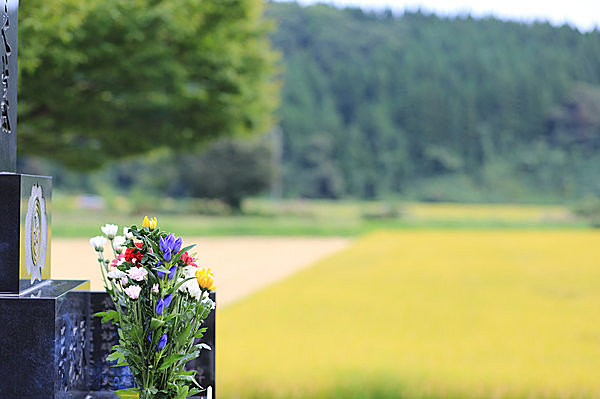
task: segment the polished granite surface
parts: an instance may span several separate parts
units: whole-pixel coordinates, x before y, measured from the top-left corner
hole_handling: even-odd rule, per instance
[[[0,294],[13,294],[17,295],[24,290],[51,278],[51,204],[52,182],[51,177],[11,173],[0,173]]]

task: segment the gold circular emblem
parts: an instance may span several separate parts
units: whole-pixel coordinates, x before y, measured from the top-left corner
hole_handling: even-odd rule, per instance
[[[39,259],[40,255],[41,243],[41,224],[42,214],[40,200],[36,197],[35,199],[34,208],[32,216],[31,233],[31,252],[33,264],[37,266]]]

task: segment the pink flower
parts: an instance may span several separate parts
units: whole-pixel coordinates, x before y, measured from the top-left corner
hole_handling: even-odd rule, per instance
[[[189,252],[184,252],[181,257],[181,260],[187,265],[198,267],[198,266],[196,263],[194,258],[187,253]]]
[[[133,267],[128,270],[128,274],[130,278],[136,281],[142,281],[146,279],[148,274],[147,270],[143,267]]]
[[[159,289],[158,284],[154,284],[152,287],[152,292],[155,293],[159,293]]]
[[[124,254],[120,254],[114,259],[113,259],[110,266],[112,267],[116,267],[120,265],[125,261]]]
[[[134,300],[138,298],[141,290],[141,287],[140,287],[136,285],[132,285],[132,286],[125,288],[124,290],[129,297]]]
[[[124,287],[128,285],[128,278],[126,277],[122,277],[120,281],[122,286]]]

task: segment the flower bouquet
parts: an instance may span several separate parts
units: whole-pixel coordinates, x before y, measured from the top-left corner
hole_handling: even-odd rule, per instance
[[[196,338],[201,338],[206,329],[202,327],[203,321],[215,307],[215,303],[209,298],[209,291],[214,289],[214,276],[209,269],[199,269],[193,256],[188,252],[194,245],[182,248],[182,239],[159,229],[155,218],[145,217],[140,228],[133,226],[123,229],[124,236],[117,236],[118,226],[109,224],[101,228],[105,236],[93,237],[90,242],[97,253],[106,290],[115,305],[115,309],[95,314],[102,317],[102,322],[112,322],[118,327],[119,341],[106,360],[116,361],[115,366],[129,366],[136,382],[137,387],[114,392],[121,398],[183,399],[202,391],[194,376],[196,371],[185,371],[185,363],[197,357],[202,349],[210,349],[206,344],[194,344]],[[115,257],[112,261],[104,257],[104,246],[109,240]]]

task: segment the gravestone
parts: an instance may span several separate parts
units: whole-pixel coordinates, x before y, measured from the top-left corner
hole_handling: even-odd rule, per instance
[[[0,349],[0,398],[62,398],[73,397],[69,392],[85,387],[85,357],[80,355],[86,351],[89,320],[89,302],[76,291],[90,287],[86,281],[50,281],[50,243],[51,177],[16,174],[17,101],[18,0],[0,0],[0,227],[0,321],[3,331]]]
[[[50,275],[50,239],[51,177],[16,174],[16,162],[17,60],[18,36],[18,0],[0,0],[0,81],[0,236],[0,295],[19,295],[48,279]]]
[[[90,292],[88,281],[52,280],[50,256],[51,242],[51,202],[52,182],[50,177],[16,173],[17,94],[18,0],[0,0],[0,267],[0,323],[2,330],[0,341],[0,399],[74,399],[115,398],[109,391],[133,386],[133,378],[127,367],[112,368],[105,359],[118,339],[114,327],[102,323],[92,315],[113,306],[106,292]],[[214,343],[215,320],[213,311],[205,323],[209,331],[206,340],[214,351],[203,351],[201,358],[188,363],[188,369],[197,369],[202,385],[212,387],[214,396],[215,366]],[[214,291],[210,296],[215,299]]]

